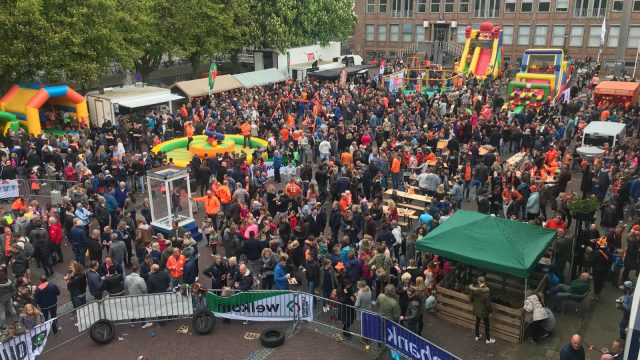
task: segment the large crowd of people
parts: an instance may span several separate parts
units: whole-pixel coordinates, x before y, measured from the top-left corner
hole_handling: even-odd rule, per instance
[[[518,114],[504,104],[504,87],[509,78],[481,81],[471,77],[447,93],[405,95],[401,88],[391,93],[372,80],[339,86],[337,82],[289,82],[195,98],[172,113],[158,109],[61,136],[9,132],[0,143],[1,179],[24,179],[34,184],[64,180],[62,201],[54,203],[20,197],[11,204],[12,216],[3,218],[2,266],[9,271],[0,272],[0,328],[6,336],[56,316],[56,301],[61,289],[48,280],[56,263],[68,262],[67,290],[75,308],[91,298],[161,292],[208,277],[212,281],[201,285],[214,290],[287,289],[292,285],[346,305],[370,309],[373,303],[382,315],[402,323],[417,334],[422,332],[425,303],[433,310],[436,285],[456,264],[433,254],[417,252],[415,243],[460,209],[475,208],[484,213],[556,229],[559,235],[547,257],[555,259],[545,268],[559,279],[547,294],[531,294],[522,306],[532,314],[531,339],[538,342],[548,334],[551,315],[545,296],[554,300],[591,290],[582,277],[593,278],[595,301],[605,281],[632,290],[640,258],[640,226],[623,226],[623,222],[637,224],[640,211],[640,181],[638,177],[637,104],[596,106],[592,102],[592,70],[575,75],[575,96],[568,102],[546,100],[538,109],[530,107]],[[151,226],[151,212],[143,177],[148,169],[174,163],[170,155],[150,153],[151,146],[176,137],[199,135],[205,130],[263,138],[269,143],[265,149],[251,149],[254,161],[248,163],[243,152],[201,159],[194,157],[189,166],[195,205],[205,216],[200,227],[213,254],[212,261],[199,255],[203,250],[188,232],[174,224],[170,233],[156,233]],[[603,157],[582,160],[573,145],[582,128],[592,120],[626,122],[629,135]],[[574,250],[568,232],[573,220],[568,208],[573,200],[594,196],[602,205],[600,221],[587,222]],[[403,200],[398,192],[425,194],[432,199],[411,227],[397,214]],[[483,283],[471,286],[471,298],[479,320],[487,320]],[[170,196],[175,207],[192,200],[178,189]],[[347,338],[355,315],[346,309],[341,316]],[[63,258],[64,243],[73,248],[73,260]],[[42,267],[42,277],[32,275],[32,266]],[[621,303],[628,322],[630,301]],[[579,192],[570,190],[569,183],[580,181]],[[518,162],[507,161],[513,153],[521,153]],[[620,323],[621,339],[626,331],[626,323]],[[332,311],[324,302],[319,311]],[[486,343],[494,342],[486,329]]]

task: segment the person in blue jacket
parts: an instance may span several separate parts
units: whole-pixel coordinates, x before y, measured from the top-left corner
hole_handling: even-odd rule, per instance
[[[186,261],[183,270],[183,280],[185,284],[194,284],[198,275],[198,270],[197,266],[196,259],[191,252],[183,252],[183,256],[184,256]]]
[[[35,291],[35,303],[40,308],[45,320],[54,319],[57,317],[57,299],[60,294],[60,290],[56,284],[52,282],[48,282],[47,276],[41,274],[40,280],[40,284]],[[52,324],[52,330],[55,335],[58,331],[57,320],[54,320]]]
[[[290,275],[286,273],[287,256],[281,256],[279,261],[276,265],[274,269],[274,290],[289,290],[289,285],[288,280]]]

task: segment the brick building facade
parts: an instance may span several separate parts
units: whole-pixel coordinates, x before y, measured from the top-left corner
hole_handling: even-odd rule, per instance
[[[377,54],[387,57],[397,56],[402,49],[414,44],[429,44],[435,41],[445,42],[454,47],[464,45],[464,30],[467,25],[478,26],[480,22],[489,21],[502,27],[504,36],[504,55],[506,61],[519,63],[524,50],[531,48],[564,48],[571,57],[583,58],[589,55],[595,60],[600,50],[600,37],[603,20],[606,16],[607,33],[601,57],[605,65],[612,65],[616,60],[616,52],[619,45],[624,48],[624,57],[627,66],[633,67],[637,48],[640,44],[640,0],[355,0],[355,12],[359,21],[350,45],[355,53],[371,58]],[[624,37],[621,30],[625,28],[623,7],[631,13],[628,22],[628,31]]]

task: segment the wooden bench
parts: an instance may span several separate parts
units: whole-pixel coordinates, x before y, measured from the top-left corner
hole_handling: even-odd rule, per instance
[[[416,205],[404,203],[399,203],[395,204],[399,207],[402,207],[411,209],[419,211],[424,211],[425,209],[424,207]]]

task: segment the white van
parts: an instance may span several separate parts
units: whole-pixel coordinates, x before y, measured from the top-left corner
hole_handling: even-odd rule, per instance
[[[609,149],[613,149],[618,143],[622,139],[626,136],[626,125],[622,123],[599,121],[593,121],[586,126],[583,131],[581,146],[575,150],[583,157],[590,158],[604,155],[604,148],[605,144],[609,144]]]
[[[619,141],[625,137],[626,133],[626,125],[623,123],[599,121],[593,121],[587,125],[583,131],[582,140],[582,147],[594,147],[603,148],[605,144],[608,144],[610,149],[612,149],[617,145]]]

